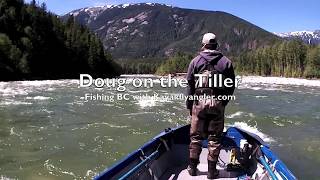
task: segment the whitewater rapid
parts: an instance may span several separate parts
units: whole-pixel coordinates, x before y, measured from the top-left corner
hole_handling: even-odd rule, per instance
[[[154,98],[140,98],[110,102],[84,100],[83,96],[87,93],[94,94],[116,95],[120,92],[110,88],[79,88],[79,80],[51,80],[46,81],[26,81],[0,82],[0,154],[4,155],[0,161],[0,180],[5,179],[90,179],[100,172],[131,152],[168,127],[176,127],[190,123],[190,118],[186,109],[184,100],[173,100]],[[240,87],[235,90],[236,100],[231,102],[226,108],[225,119],[226,128],[230,126],[238,127],[258,135],[272,146],[282,159],[292,159],[287,164],[295,170],[299,170],[299,159],[308,159],[304,165],[314,173],[312,167],[318,167],[316,160],[320,152],[319,135],[319,123],[320,81],[292,78],[265,77],[253,76],[243,76]],[[150,75],[120,76],[128,80],[126,93],[132,96],[160,94],[158,95],[172,96],[185,93],[185,88],[163,88],[159,87],[161,77]],[[134,78],[153,78],[155,88],[136,88],[129,85]],[[298,158],[292,160],[293,156]]]

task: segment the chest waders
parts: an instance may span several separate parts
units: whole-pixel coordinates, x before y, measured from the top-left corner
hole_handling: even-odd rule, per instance
[[[208,161],[208,178],[212,178],[216,177],[218,173],[216,167],[221,147],[221,139],[224,127],[224,115],[225,107],[221,101],[214,99],[220,94],[219,92],[223,91],[223,87],[215,88],[209,86],[209,78],[214,76],[220,74],[217,70],[215,70],[214,66],[211,62],[207,61],[206,65],[201,69],[199,74],[201,74],[202,80],[198,80],[196,84],[195,94],[197,97],[201,96],[207,98],[203,99],[201,98],[195,101],[194,101],[192,109],[192,117],[190,133],[190,139],[191,141],[189,147],[190,156],[190,160],[189,171],[190,175],[196,175],[196,168],[199,163],[199,158],[202,148],[202,140],[208,139],[208,151],[209,151],[207,159]]]

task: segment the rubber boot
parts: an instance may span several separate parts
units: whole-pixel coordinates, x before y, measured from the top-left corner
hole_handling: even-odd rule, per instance
[[[194,159],[190,159],[190,162],[188,167],[187,170],[190,176],[197,176],[197,170],[198,172],[197,166],[199,163],[199,161]]]
[[[208,170],[207,179],[214,179],[218,177],[219,173],[216,168],[216,166],[217,162],[213,161],[208,161]]]

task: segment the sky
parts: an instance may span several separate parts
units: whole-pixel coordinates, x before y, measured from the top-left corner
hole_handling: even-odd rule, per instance
[[[53,12],[59,15],[65,14],[73,10],[86,7],[99,6],[109,4],[139,3],[144,2],[163,3],[183,8],[207,10],[227,12],[246,20],[270,32],[288,32],[306,30],[315,30],[320,29],[320,0],[146,0],[79,0],[35,0],[40,3],[45,2],[49,11]],[[25,0],[26,2],[30,2],[32,0]]]

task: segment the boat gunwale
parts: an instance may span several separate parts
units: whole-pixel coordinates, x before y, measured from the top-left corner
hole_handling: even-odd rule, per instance
[[[149,141],[147,142],[138,149],[130,153],[126,156],[110,167],[106,169],[93,179],[98,180],[108,178],[114,178],[117,174],[121,172],[121,170],[129,165],[140,157],[153,153],[149,150],[156,150],[156,147],[164,141],[161,140],[173,138],[171,137],[179,131],[185,130],[189,130],[190,124],[181,126],[171,129],[167,129],[163,131]],[[280,175],[282,177],[289,180],[293,180],[297,179],[293,174],[281,160],[274,152],[270,150],[270,146],[259,137],[259,136],[236,127],[229,127],[227,132],[233,129],[246,138],[254,140],[257,144],[263,153],[263,155],[267,158],[269,162],[274,163],[273,165],[274,167]],[[234,138],[239,138],[238,136]]]
[[[103,178],[110,178],[114,177],[117,173],[121,172],[121,170],[124,166],[125,167],[134,161],[141,156],[145,156],[147,154],[142,154],[142,152],[146,152],[156,145],[157,145],[162,142],[161,141],[160,139],[170,135],[171,134],[172,134],[177,131],[175,130],[186,128],[189,126],[188,125],[182,126],[172,129],[168,129],[162,132],[140,147],[139,149],[135,150],[127,155],[127,156],[123,158],[113,165],[111,167],[107,168],[94,178],[96,180]]]

